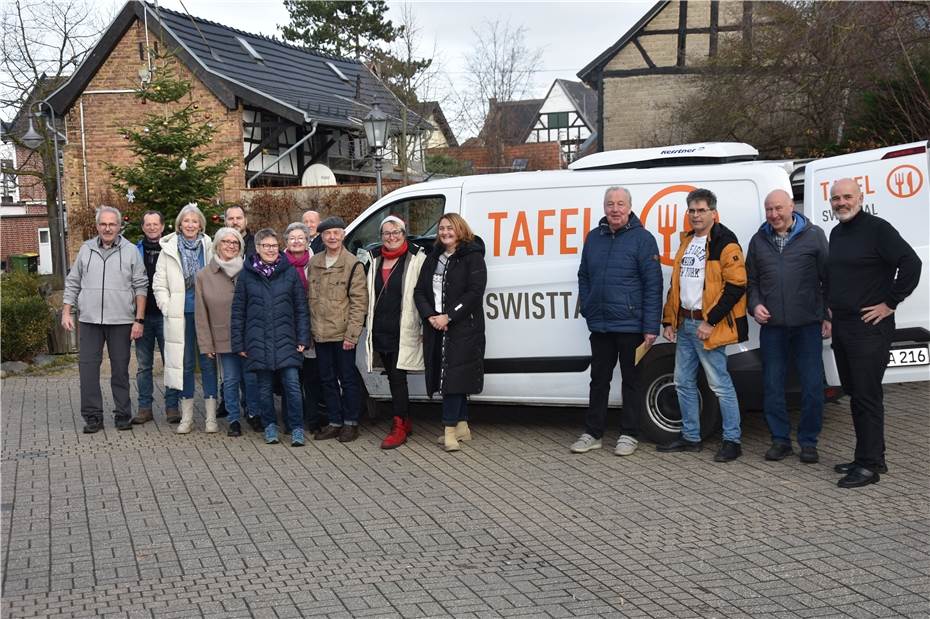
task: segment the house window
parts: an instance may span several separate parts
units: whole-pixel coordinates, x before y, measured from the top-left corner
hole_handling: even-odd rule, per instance
[[[549,129],[567,128],[569,125],[568,116],[569,116],[568,112],[557,112],[555,113],[548,113],[547,124]]]

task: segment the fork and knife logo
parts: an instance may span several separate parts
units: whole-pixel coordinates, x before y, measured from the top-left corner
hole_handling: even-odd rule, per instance
[[[894,168],[888,175],[886,181],[886,186],[889,192],[894,196],[898,198],[908,198],[917,194],[923,186],[924,180],[923,175],[919,168],[910,164],[904,164]]]

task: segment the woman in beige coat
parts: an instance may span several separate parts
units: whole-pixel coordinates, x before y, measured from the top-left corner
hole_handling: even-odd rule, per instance
[[[380,446],[383,450],[401,446],[412,432],[412,423],[409,416],[409,397],[407,381],[407,371],[424,371],[422,323],[414,302],[414,289],[427,253],[419,247],[407,241],[405,223],[394,215],[385,218],[381,224],[382,244],[371,251],[367,265],[368,302],[366,351],[368,373],[373,371],[373,357],[376,352],[389,381],[394,415],[392,429]]]
[[[237,278],[243,267],[244,242],[240,234],[233,228],[223,227],[216,232],[213,239],[215,251],[213,258],[206,267],[197,274],[195,285],[195,318],[197,339],[201,353],[212,359],[219,359],[223,377],[223,394],[226,402],[228,428],[227,435],[233,437],[241,436],[239,390],[243,380],[243,357],[232,353],[230,339],[230,326],[231,310]],[[205,431],[209,433],[219,431],[215,416],[208,416]]]
[[[206,224],[205,217],[196,204],[191,203],[181,209],[176,219],[174,232],[160,239],[162,249],[157,264],[152,286],[156,301],[164,316],[165,354],[164,386],[181,390],[181,421],[176,432],[189,433],[193,428],[193,399],[195,384],[194,372],[197,359],[197,346],[195,320],[195,275],[212,259],[212,242],[204,232]],[[216,413],[217,382],[215,362],[201,353],[199,360],[207,419],[215,419]]]

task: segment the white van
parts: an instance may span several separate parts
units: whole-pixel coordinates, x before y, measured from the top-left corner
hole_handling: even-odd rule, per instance
[[[578,308],[577,273],[584,237],[602,218],[604,189],[617,185],[630,189],[634,212],[657,239],[667,288],[680,233],[687,225],[685,196],[698,186],[712,190],[718,197],[719,220],[735,233],[744,249],[764,220],[763,198],[774,189],[792,190],[788,169],[782,164],[755,161],[759,152],[745,144],[711,143],[599,153],[576,161],[566,170],[461,177],[430,181],[396,190],[375,203],[347,227],[346,246],[355,252],[379,243],[379,222],[390,213],[405,219],[412,239],[430,242],[442,212],[459,212],[485,242],[488,283],[484,301],[487,340],[484,391],[473,400],[499,403],[586,406],[588,402],[590,351],[587,326]],[[673,382],[674,346],[661,337],[641,362],[646,407],[640,428],[644,437],[657,442],[668,440],[680,431],[680,413]],[[728,347],[729,365],[743,409],[761,409],[761,359],[758,352],[758,327],[751,319],[749,341]],[[386,376],[365,371],[365,349],[361,346],[356,360],[371,398],[385,400],[390,398]],[[715,397],[700,377],[702,432],[709,435],[719,424],[719,412]],[[426,399],[422,376],[410,376],[411,399]],[[621,404],[618,371],[611,386],[611,405]],[[828,344],[824,346],[825,361],[835,365]]]
[[[832,183],[841,178],[852,178],[857,181],[864,196],[863,209],[890,222],[914,249],[923,263],[920,281],[916,289],[895,311],[896,334],[883,382],[890,383],[930,380],[930,286],[927,279],[930,266],[930,155],[926,141],[821,159],[808,163],[803,170],[803,197],[805,214],[828,235],[837,223],[829,203],[829,191]],[[838,384],[834,360],[831,353],[824,363],[829,384]]]

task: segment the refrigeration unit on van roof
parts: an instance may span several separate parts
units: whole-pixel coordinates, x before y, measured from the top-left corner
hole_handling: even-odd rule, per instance
[[[586,156],[568,165],[570,170],[620,169],[628,168],[647,168],[717,164],[750,161],[756,160],[759,155],[757,149],[745,143],[729,142],[700,143],[648,148],[607,151]]]

